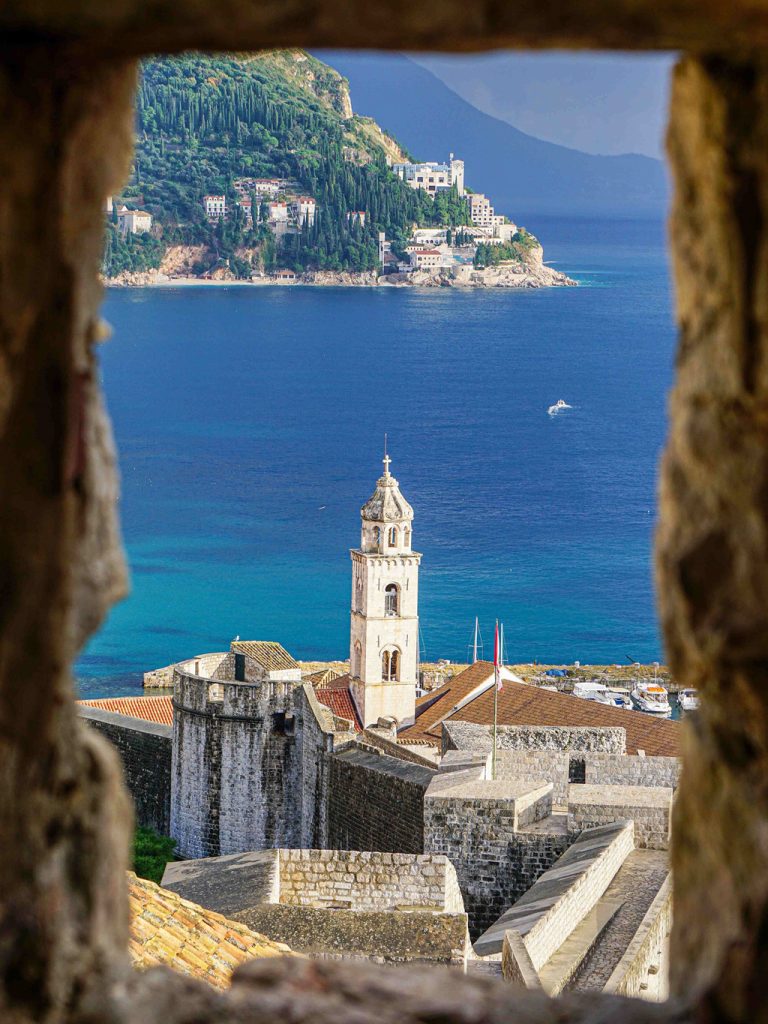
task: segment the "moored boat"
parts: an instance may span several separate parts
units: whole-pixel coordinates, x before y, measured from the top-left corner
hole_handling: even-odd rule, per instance
[[[686,712],[697,710],[700,705],[700,701],[697,690],[692,688],[680,690],[677,697],[681,711]]]
[[[667,690],[657,682],[647,682],[641,681],[636,683],[630,695],[633,704],[636,709],[649,713],[659,715],[670,715],[672,710],[669,699]]]

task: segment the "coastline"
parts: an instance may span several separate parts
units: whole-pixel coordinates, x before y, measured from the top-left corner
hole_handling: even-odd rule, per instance
[[[159,270],[123,273],[117,277],[103,279],[106,287],[113,288],[265,287],[293,288],[298,287],[340,287],[402,289],[422,288],[487,289],[535,289],[553,287],[577,287],[578,283],[563,273],[543,263],[533,265],[499,266],[481,269],[467,266],[441,272],[417,271],[409,274],[379,275],[374,272],[310,271],[288,279],[277,274],[254,277],[246,280],[223,274],[217,277],[203,277],[169,274]]]

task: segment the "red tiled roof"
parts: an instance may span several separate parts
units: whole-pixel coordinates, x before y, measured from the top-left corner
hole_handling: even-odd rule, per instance
[[[626,731],[626,749],[628,754],[635,754],[642,748],[648,756],[680,756],[680,723],[663,719],[657,719],[641,712],[615,708],[526,684],[505,681],[498,697],[498,723],[502,725],[623,727]],[[417,700],[416,722],[399,733],[401,741],[407,743],[414,739],[426,739],[439,747],[441,735],[441,723],[445,719],[490,725],[493,720],[493,686],[456,711],[451,711],[494,674],[491,662],[477,662],[438,689]]]
[[[355,731],[362,732],[363,727],[349,689],[349,675],[347,674],[315,686],[315,694],[318,700],[330,709],[336,716],[352,721]]]
[[[173,726],[173,719],[172,700],[171,696],[141,696],[139,697],[106,698],[77,701],[79,704],[164,725]]]

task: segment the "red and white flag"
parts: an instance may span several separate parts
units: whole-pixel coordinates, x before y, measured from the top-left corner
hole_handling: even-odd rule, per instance
[[[497,619],[495,629],[494,656],[494,668],[495,686],[498,691],[502,691],[501,669],[502,659],[502,655],[500,643],[499,625]]]

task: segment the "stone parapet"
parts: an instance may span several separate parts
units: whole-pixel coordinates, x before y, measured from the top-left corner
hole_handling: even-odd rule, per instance
[[[607,993],[631,997],[642,997],[647,990],[647,981],[650,971],[660,971],[666,956],[665,948],[672,925],[672,879],[669,875],[660,888],[620,961],[611,975],[603,990]]]
[[[641,848],[667,850],[669,846],[671,823],[671,813],[674,793],[672,789],[660,787],[571,785],[568,808],[568,826],[570,831],[592,828],[629,818],[634,822],[636,847]]]
[[[677,788],[682,764],[681,759],[674,757],[653,756],[619,755],[595,752],[585,755],[585,784],[590,785],[612,785]]]

